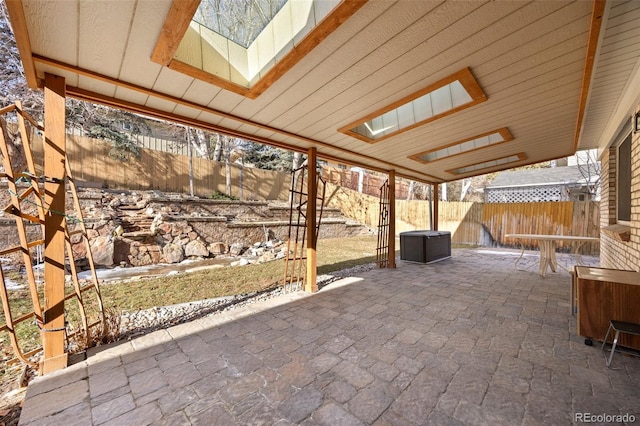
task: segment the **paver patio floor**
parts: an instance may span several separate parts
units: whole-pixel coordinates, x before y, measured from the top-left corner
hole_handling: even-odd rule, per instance
[[[619,415],[629,413],[640,419],[640,359],[617,354],[609,370],[599,345],[587,346],[578,335],[568,302],[570,279],[565,270],[542,278],[535,271],[515,271],[513,254],[474,250],[454,250],[452,259],[429,265],[400,262],[395,270],[373,270],[329,284],[315,295],[296,293],[217,314],[90,352],[86,360],[30,383],[20,424],[130,425],[135,424],[219,424],[390,425],[437,424],[499,425],[572,424],[576,413]]]

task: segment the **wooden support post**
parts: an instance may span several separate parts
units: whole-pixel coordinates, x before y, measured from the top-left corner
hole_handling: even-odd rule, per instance
[[[317,177],[316,167],[317,157],[317,149],[314,147],[308,149],[308,155],[307,162],[308,166],[307,195],[307,250],[305,291],[313,293],[318,291],[317,282],[317,253],[316,249],[317,235],[316,236],[317,229],[316,225]]]
[[[433,229],[431,230],[437,231],[438,229],[438,210],[439,204],[438,206],[439,200],[439,185],[437,184],[433,184],[433,206],[434,204],[433,213]]]
[[[388,243],[388,257],[387,268],[396,268],[395,257],[395,198],[395,170],[391,170],[388,177],[389,183],[389,191],[388,195],[389,207]]]
[[[45,217],[44,309],[43,340],[44,357],[42,365],[42,373],[46,374],[67,366],[67,355],[65,351],[65,319],[64,315],[65,253],[65,156],[66,152],[65,129],[65,78],[45,73],[44,97],[45,105],[44,182],[45,196],[44,204],[47,210]]]

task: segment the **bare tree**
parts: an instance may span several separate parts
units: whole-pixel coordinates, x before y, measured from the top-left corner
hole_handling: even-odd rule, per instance
[[[416,186],[416,182],[412,180],[409,183],[408,193],[407,196],[407,200],[412,200],[415,198]]]
[[[216,134],[215,137],[215,147],[213,153],[213,158],[212,156],[213,161],[221,161],[222,158],[223,148],[225,136],[220,134]]]
[[[194,15],[194,20],[240,45],[247,48],[273,18],[287,0],[204,0]]]
[[[302,164],[304,160],[302,153],[298,152],[294,152],[292,158],[292,170],[295,170],[302,166]]]
[[[585,185],[590,199],[595,199],[599,191],[601,178],[601,165],[597,158],[596,150],[587,150],[577,154],[577,167],[585,181]]]
[[[203,131],[202,129],[194,128],[188,129],[189,134],[189,138],[191,145],[195,150],[198,157],[207,159],[210,158],[210,142],[211,134]]]
[[[467,192],[471,186],[472,182],[472,178],[465,178],[461,180],[461,188],[459,201],[464,201]]]
[[[17,101],[21,101],[26,112],[38,121],[43,121],[44,101],[43,92],[30,89],[27,84],[19,54],[10,23],[4,2],[0,2],[0,79],[3,83],[0,86],[0,106],[6,106],[12,104]]]

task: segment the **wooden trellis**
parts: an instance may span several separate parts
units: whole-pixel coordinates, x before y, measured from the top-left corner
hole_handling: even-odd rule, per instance
[[[45,215],[57,214],[66,216],[65,245],[68,265],[73,286],[65,296],[65,301],[76,298],[80,324],[72,333],[66,324],[64,328],[67,339],[67,348],[72,338],[80,346],[87,347],[92,339],[99,339],[106,330],[106,323],[99,285],[75,184],[70,172],[68,158],[66,162],[67,181],[73,197],[74,213],[72,217],[65,211],[55,211],[45,205],[43,184],[47,179],[38,175],[38,169],[34,161],[31,149],[32,139],[36,133],[42,133],[46,130],[22,110],[20,101],[0,110],[0,151],[11,202],[4,212],[14,217],[19,238],[19,245],[0,251],[0,257],[15,253],[21,253],[26,273],[32,310],[17,317],[14,316],[4,268],[0,266],[0,278],[2,282],[0,290],[5,321],[0,330],[8,332],[13,350],[20,361],[36,367],[36,363],[29,358],[42,349],[24,351],[16,330],[17,325],[33,319],[39,330],[41,343],[45,333],[63,330],[52,330],[45,328],[43,314],[45,304],[35,274],[31,250],[44,244],[45,227]],[[77,239],[76,234],[84,244],[87,258],[91,271],[91,278],[89,284],[82,285],[79,279],[72,248],[72,241]],[[25,221],[40,224],[42,238],[28,241]],[[5,118],[9,113],[14,113],[18,131],[15,137],[11,136]],[[18,184],[22,182],[28,183],[28,188],[21,193]],[[15,159],[23,160],[17,165]]]
[[[286,292],[303,290],[306,278],[307,220],[308,215],[306,209],[308,205],[307,178],[308,180],[307,165],[292,171],[291,180],[289,225],[287,247],[287,255],[285,259],[285,264],[283,285]],[[318,184],[316,198],[319,208],[316,223],[316,243],[322,217],[326,186],[324,180],[318,176],[317,180]]]
[[[388,267],[389,261],[389,237],[390,215],[389,183],[388,178],[380,187],[379,204],[378,238],[376,252],[376,263],[378,268],[384,268]]]

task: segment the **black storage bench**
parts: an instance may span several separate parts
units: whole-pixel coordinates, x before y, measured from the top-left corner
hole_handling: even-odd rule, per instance
[[[450,258],[451,256],[451,233],[448,231],[436,231],[420,230],[418,231],[410,231],[400,233],[400,244],[401,260],[404,260],[423,263],[431,263]]]

